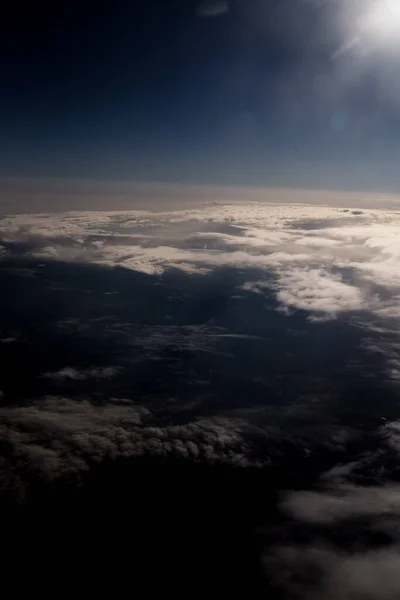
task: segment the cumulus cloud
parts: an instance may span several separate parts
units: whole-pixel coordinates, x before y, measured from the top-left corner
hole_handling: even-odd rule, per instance
[[[143,457],[163,458],[167,457],[242,467],[266,465],[279,458],[288,446],[305,457],[320,449],[340,451],[351,437],[351,432],[331,421],[328,398],[323,402],[306,398],[302,403],[298,400],[281,407],[278,411],[269,407],[253,407],[224,411],[215,406],[216,414],[205,417],[187,414],[187,406],[169,407],[169,420],[165,421],[165,405],[148,407],[123,398],[111,398],[104,403],[83,399],[72,399],[60,396],[47,396],[18,405],[1,405],[0,410],[0,443],[6,463],[0,466],[0,480],[4,481],[13,476],[13,481],[19,480],[17,491],[27,486],[25,476],[35,474],[48,482],[73,477],[79,478],[95,464],[107,460]],[[78,370],[63,372],[61,378],[72,376],[74,381]],[[173,418],[179,414],[179,425]]]
[[[53,396],[34,401],[28,405],[13,407],[4,406],[0,410],[0,441],[3,448],[7,448],[8,462],[2,470],[0,464],[0,480],[6,481],[13,472],[14,478],[22,478],[27,466],[30,473],[36,472],[42,477],[51,480],[73,475],[78,477],[90,468],[91,464],[107,459],[132,458],[143,456],[182,458],[243,466],[259,463],[251,455],[251,442],[245,440],[244,431],[246,424],[240,419],[219,417],[193,420],[180,425],[160,424],[156,417],[149,409],[124,399],[111,399],[104,405],[97,405],[87,400],[75,400]]]
[[[277,297],[281,305],[314,313],[324,314],[328,317],[332,317],[341,312],[359,310],[364,307],[363,296],[358,288],[342,282],[340,276],[335,276],[323,269],[297,269],[286,272],[279,277],[277,285]]]

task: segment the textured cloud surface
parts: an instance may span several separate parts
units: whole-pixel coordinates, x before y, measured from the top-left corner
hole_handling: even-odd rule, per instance
[[[333,318],[343,312],[369,311],[381,317],[399,317],[400,283],[398,265],[400,250],[400,214],[393,211],[357,211],[324,207],[255,204],[239,205],[212,204],[206,208],[156,213],[137,212],[67,213],[56,215],[24,215],[5,218],[0,223],[0,231],[5,245],[3,260],[15,252],[42,261],[54,260],[125,268],[148,274],[162,275],[167,269],[178,269],[184,272],[205,274],[222,267],[261,270],[275,279],[266,286],[273,289],[283,309],[308,311],[311,317]]]
[[[22,466],[27,460],[32,468],[50,479],[60,478],[73,474],[79,475],[88,470],[91,464],[105,459],[130,458],[145,456],[159,457],[168,456],[180,458],[204,459],[219,463],[228,462],[243,466],[249,463],[245,451],[249,449],[243,438],[243,424],[239,420],[223,419],[195,420],[184,425],[157,426],[154,418],[149,410],[121,399],[112,399],[104,406],[96,406],[86,400],[76,401],[67,398],[49,397],[23,407],[3,408],[0,412],[0,441],[8,446],[11,455],[10,460]]]
[[[400,215],[398,211],[247,202],[213,202],[183,210],[79,212],[10,215],[0,220],[0,298],[0,453],[0,506],[29,503],[53,490],[102,488],[106,507],[111,497],[117,506],[128,493],[129,514],[137,496],[138,465],[161,465],[161,471],[187,487],[180,468],[204,473],[200,512],[205,498],[212,498],[210,513],[219,521],[226,511],[248,531],[253,527],[263,532],[265,579],[279,597],[298,599],[392,600],[399,597],[400,497],[397,467],[400,444],[399,410],[400,357],[398,328],[400,324]],[[219,509],[214,490],[219,480],[233,485]],[[123,481],[121,497],[114,498],[114,484]],[[158,500],[169,484],[154,493]]]

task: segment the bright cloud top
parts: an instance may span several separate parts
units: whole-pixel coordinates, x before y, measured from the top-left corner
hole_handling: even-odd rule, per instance
[[[344,312],[368,311],[382,318],[399,318],[400,278],[398,264],[400,253],[400,215],[397,211],[357,210],[301,205],[282,205],[258,203],[211,203],[200,208],[157,213],[142,211],[104,212],[73,212],[60,214],[14,215],[0,220],[0,238],[4,247],[1,259],[6,260],[20,255],[39,261],[54,261],[77,262],[129,269],[151,275],[161,276],[167,269],[178,269],[188,274],[207,274],[216,269],[224,267],[249,270],[249,280],[243,289],[256,292],[272,290],[282,309],[291,311],[300,310],[309,312],[311,319],[331,319]]]

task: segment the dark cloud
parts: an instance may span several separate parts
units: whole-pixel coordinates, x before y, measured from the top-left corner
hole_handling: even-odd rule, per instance
[[[383,485],[379,487],[365,487],[343,484],[333,489],[323,492],[298,492],[289,496],[283,504],[284,510],[290,514],[293,518],[317,524],[330,523],[347,519],[361,518],[365,516],[372,517],[378,515],[400,515],[400,485]]]
[[[400,556],[400,548],[396,547],[361,553],[350,553],[332,548],[317,545],[309,547],[285,547],[275,548],[273,555],[264,557],[264,564],[271,579],[273,587],[281,591],[288,600],[336,600],[340,598],[344,600],[394,600],[400,596],[400,574],[399,570]]]
[[[18,474],[21,466],[28,463],[31,470],[50,480],[61,478],[74,474],[78,476],[88,470],[91,464],[109,460],[147,456],[160,458],[169,456],[181,459],[202,460],[213,463],[223,463],[240,466],[257,465],[257,460],[251,458],[251,442],[245,439],[246,423],[238,419],[218,417],[207,419],[198,419],[179,425],[161,425],[147,408],[122,399],[111,399],[104,405],[96,405],[86,400],[80,401],[57,397],[48,397],[20,407],[3,407],[0,411],[0,443],[5,447],[14,466],[13,470]]]
[[[48,372],[43,374],[42,377],[48,379],[57,381],[70,380],[81,381],[90,378],[110,378],[118,374],[120,369],[112,366],[108,367],[93,367],[86,369],[79,369],[67,366],[55,372]]]

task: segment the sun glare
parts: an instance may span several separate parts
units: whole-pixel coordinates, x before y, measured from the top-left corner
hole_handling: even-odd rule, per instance
[[[363,9],[357,20],[357,30],[356,34],[364,44],[389,52],[400,50],[400,0],[371,0],[363,5]]]

